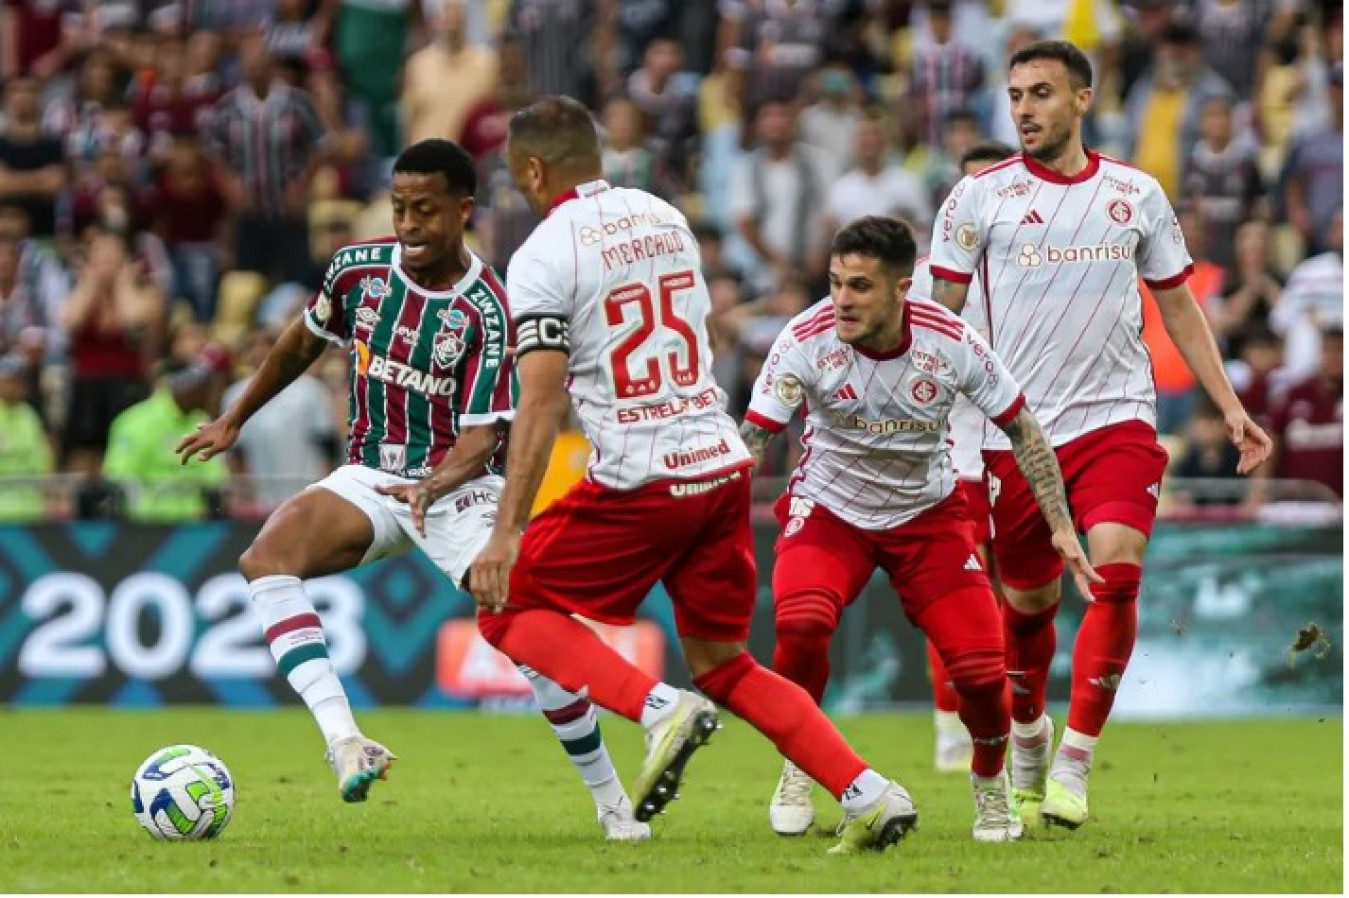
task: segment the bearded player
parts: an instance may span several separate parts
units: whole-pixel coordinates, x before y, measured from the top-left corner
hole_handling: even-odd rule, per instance
[[[231,448],[248,418],[303,373],[330,343],[351,347],[351,434],[345,465],[276,509],[239,563],[278,667],[309,708],[328,743],[328,756],[344,801],[364,801],[373,782],[384,778],[395,755],[360,732],[328,653],[321,622],[303,587],[303,580],[345,571],[417,546],[457,585],[489,535],[502,488],[502,464],[515,389],[511,350],[513,331],[505,293],[491,269],[463,245],[463,228],[473,209],[477,178],[471,156],[449,140],[427,140],[407,148],[394,163],[392,210],[396,237],[347,246],[334,255],[321,289],[275,345],[235,407],[179,444],[182,459],[207,458]],[[608,838],[637,841],[649,837],[649,826],[633,820],[632,807],[606,751],[591,704],[525,669],[539,704],[590,790]]]
[[[857,597],[878,566],[888,574],[907,618],[929,636],[959,696],[959,715],[973,738],[971,777],[976,812],[972,836],[983,843],[1020,839],[1023,827],[1013,803],[1003,761],[1010,724],[1001,615],[976,550],[948,447],[948,417],[956,396],[964,396],[1008,435],[1053,535],[1054,544],[1085,585],[1093,575],[1074,533],[1055,456],[1014,381],[977,333],[950,312],[927,301],[908,298],[916,250],[910,227],[896,218],[864,217],[845,226],[832,241],[829,277],[832,295],[791,320],[775,343],[755,385],[741,433],[757,458],[770,438],[806,406],[805,452],[775,510],[782,528],[773,576],[776,632],[775,670],[803,686],[818,703],[829,675],[828,645],[845,608]],[[802,834],[814,821],[810,779],[788,759],[769,809],[773,829],[783,835]]]
[[[487,640],[511,657],[644,727],[648,750],[637,790],[637,819],[648,820],[676,796],[686,762],[719,725],[714,703],[656,680],[629,664],[571,614],[625,626],[656,582],[664,582],[693,681],[704,694],[750,722],[841,801],[845,814],[836,853],[886,847],[915,826],[917,813],[907,792],[865,764],[801,688],[758,665],[745,649],[757,588],[750,525],[749,455],[712,377],[706,318],[711,306],[695,238],[681,212],[650,194],[604,182],[597,129],[586,107],[567,97],[547,97],[514,115],[506,150],[516,184],[543,221],[511,260],[508,275],[518,330],[517,353],[521,391],[510,451],[510,473],[491,540],[471,567],[470,587],[481,607],[478,624]],[[586,479],[524,527],[569,397],[594,448]]]
[[[1092,102],[1092,70],[1081,50],[1066,42],[1046,41],[1021,49],[1010,59],[1008,91],[1023,153],[957,183],[935,221],[930,262],[936,301],[959,313],[966,305],[968,284],[978,277],[993,347],[1025,390],[1026,400],[1056,449],[1076,527],[1086,535],[1090,560],[1105,582],[1094,587],[1073,648],[1070,707],[1061,746],[1053,752],[1054,726],[1045,711],[1046,683],[1055,648],[1054,619],[1060,598],[1061,564],[1004,435],[989,427],[984,449],[992,511],[994,555],[1003,590],[1013,692],[1012,782],[1020,801],[1038,804],[1045,821],[1074,828],[1088,820],[1087,782],[1097,744],[1134,646],[1141,572],[1167,459],[1155,433],[1155,395],[1149,356],[1141,338],[1140,275],[1155,294],[1167,332],[1224,416],[1229,437],[1242,454],[1238,472],[1248,473],[1268,455],[1271,440],[1248,416],[1227,380],[1213,337],[1186,283],[1192,266],[1177,219],[1154,177],[1083,147],[1080,125]]]
[[[958,489],[964,493],[976,551],[997,597],[999,592],[991,551],[990,508],[983,473],[984,469],[981,452],[986,417],[962,393],[955,397],[949,416],[951,458],[958,480]],[[933,688],[935,745],[934,766],[938,772],[962,772],[969,770],[973,748],[971,739],[958,714],[958,695],[934,645],[928,640],[926,647],[929,672]],[[973,175],[1013,155],[1016,151],[1001,143],[989,141],[977,144],[965,153],[961,160],[962,175]],[[978,281],[971,281],[970,295],[961,316],[985,341],[989,340],[982,302],[977,298]],[[931,301],[932,280],[927,256],[915,263],[909,298]]]

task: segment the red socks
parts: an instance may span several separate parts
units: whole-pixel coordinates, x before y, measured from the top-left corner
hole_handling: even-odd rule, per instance
[[[868,767],[802,688],[757,664],[748,653],[743,654],[696,678],[693,683],[707,696],[748,722],[771,740],[781,753],[827,789],[836,798],[841,798],[844,790]]]
[[[1094,601],[1087,608],[1074,645],[1072,664],[1072,684],[1067,726],[1072,730],[1092,737],[1099,736],[1111,709],[1135,642],[1137,631],[1137,600],[1142,569],[1134,564],[1117,563],[1096,566],[1105,583],[1093,586]]]
[[[588,627],[567,615],[551,610],[530,609],[493,615],[483,612],[478,615],[479,629],[486,640],[516,662],[533,668],[568,691],[588,696],[590,700],[636,722],[640,721],[646,697],[659,682],[625,660]]]
[[[939,711],[953,713],[959,711],[959,696],[943,663],[933,643],[929,640],[926,644],[926,651],[928,670],[932,686],[934,707]]]
[[[1006,671],[1001,619],[992,592],[985,587],[968,587],[946,595],[922,608],[914,620],[929,637],[929,659],[935,654],[939,663],[945,657],[944,676],[949,677],[952,691],[959,697],[956,703],[962,722],[972,737],[974,758],[971,767],[972,772],[983,777],[995,777],[1003,768],[1010,721],[1005,675]]]
[[[1031,614],[1020,612],[1008,602],[1002,606],[1007,650],[1007,666],[1012,694],[1011,715],[1014,721],[1027,724],[1035,722],[1045,712],[1047,683],[1056,645],[1056,633],[1054,622],[1058,604]]]

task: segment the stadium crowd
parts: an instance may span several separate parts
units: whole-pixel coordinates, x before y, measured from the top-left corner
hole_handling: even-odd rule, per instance
[[[329,256],[344,243],[389,233],[389,168],[400,146],[434,135],[459,141],[479,163],[479,195],[471,242],[500,273],[537,222],[505,170],[506,120],[540,93],[565,93],[587,102],[602,127],[606,178],[669,198],[695,219],[714,307],[715,374],[739,418],[769,346],[786,321],[825,292],[826,247],[838,226],[864,214],[901,214],[925,241],[967,149],[989,139],[1017,145],[1004,86],[1007,55],[1037,38],[1064,37],[1093,54],[1097,83],[1087,142],[1156,176],[1175,206],[1197,268],[1190,283],[1217,335],[1242,402],[1281,443],[1268,479],[1310,481],[1310,498],[1342,495],[1342,13],[1338,4],[1308,0],[389,0],[4,0],[0,13],[0,478],[0,518],[125,514],[159,521],[264,511],[335,466],[346,425],[347,358],[337,349],[251,421],[230,460],[181,468],[171,449],[183,435],[232,398],[320,282]],[[1218,413],[1199,392],[1141,283],[1159,401],[1159,426],[1181,478],[1235,479],[1235,456]],[[1249,512],[1275,494],[1258,483],[1253,490],[1171,492],[1172,508],[1227,501]],[[764,473],[789,471],[800,446],[779,440]],[[78,487],[54,491],[37,480],[55,472]]]

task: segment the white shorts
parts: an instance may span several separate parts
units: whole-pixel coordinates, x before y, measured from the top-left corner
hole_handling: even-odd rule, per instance
[[[478,553],[486,544],[496,520],[497,509],[504,482],[501,476],[488,475],[466,483],[431,506],[425,519],[426,537],[420,535],[413,524],[410,507],[394,498],[376,493],[376,487],[415,483],[406,478],[357,465],[344,465],[311,487],[327,489],[363,511],[372,523],[374,539],[361,564],[368,563],[406,551],[414,546],[419,549],[458,586]]]

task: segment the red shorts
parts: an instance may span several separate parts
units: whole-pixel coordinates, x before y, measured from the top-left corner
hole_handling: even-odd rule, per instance
[[[973,541],[976,546],[984,546],[991,541],[991,512],[986,484],[981,480],[973,480],[959,479],[957,484],[965,499]]]
[[[637,609],[657,582],[663,582],[671,598],[678,634],[708,640],[737,642],[747,639],[757,588],[750,519],[750,472],[743,470],[702,481],[662,481],[626,492],[583,481],[533,519],[524,533],[520,554],[508,584],[508,607],[516,609],[551,608],[620,627],[633,624]]]
[[[1092,431],[1056,449],[1074,522],[1081,533],[1102,522],[1124,524],[1150,536],[1156,514],[1160,486],[1169,458],[1158,442],[1154,428],[1141,421],[1133,420]],[[983,452],[992,510],[994,554],[1001,582],[1016,589],[1034,589],[1056,580],[1062,574],[1062,561],[1051,545],[1049,528],[1009,449]]]
[[[773,509],[783,529],[775,547],[778,560],[774,578],[775,594],[783,584],[797,589],[807,581],[812,588],[836,597],[843,608],[856,599],[878,566],[886,572],[908,619],[916,622],[924,607],[950,593],[973,586],[990,592],[989,582],[974,550],[962,492],[956,489],[949,497],[910,521],[892,529],[879,531],[864,530],[844,521],[817,503],[804,515],[790,516],[790,510],[802,511],[802,500],[781,497]],[[790,558],[793,548],[823,549],[835,570],[823,570],[818,564],[794,564]],[[819,558],[818,553],[802,553],[801,558]]]

